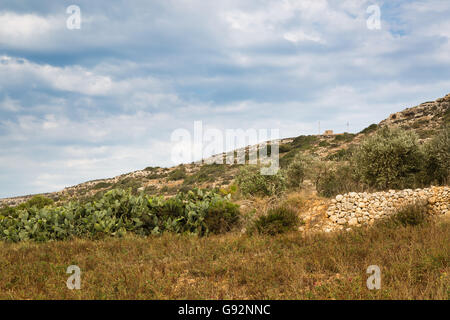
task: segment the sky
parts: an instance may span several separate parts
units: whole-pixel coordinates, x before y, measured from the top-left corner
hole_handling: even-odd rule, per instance
[[[202,121],[204,128],[229,129],[279,129],[281,138],[317,133],[319,120],[321,130],[347,131],[356,132],[387,117],[394,112],[445,96],[450,90],[450,0],[391,0],[387,1],[343,0],[120,0],[115,1],[57,0],[0,0],[0,198],[59,190],[88,180],[111,177],[150,166],[173,166],[171,133],[180,128],[193,131],[194,121]],[[78,22],[67,8],[75,4],[80,10],[80,29],[72,28]],[[367,8],[374,5],[380,8],[380,28],[373,28],[374,11]]]

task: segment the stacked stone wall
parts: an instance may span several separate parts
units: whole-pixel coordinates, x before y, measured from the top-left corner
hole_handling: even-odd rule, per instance
[[[427,213],[433,215],[438,215],[447,214],[450,210],[450,187],[445,186],[441,187],[433,187],[421,189],[390,190],[389,191],[370,193],[359,193],[353,192],[341,195],[337,195],[332,201],[327,210],[327,217],[334,223],[342,226],[346,225],[355,226],[353,225],[371,224],[378,219],[384,218],[398,211],[400,208],[413,203],[422,203],[427,206]]]

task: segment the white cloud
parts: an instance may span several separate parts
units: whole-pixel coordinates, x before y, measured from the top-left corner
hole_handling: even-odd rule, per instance
[[[52,23],[50,19],[31,14],[27,14],[21,15],[11,12],[0,12],[0,41],[8,41],[20,39],[24,40],[28,40],[32,38],[49,32],[52,28]]]
[[[46,64],[39,64],[31,62],[26,59],[22,59],[8,56],[0,56],[0,86],[7,87],[29,82],[33,84],[58,90],[78,93],[86,95],[124,95],[141,90],[155,93],[154,99],[162,100],[161,96],[155,94],[167,89],[164,84],[157,79],[149,76],[144,78],[128,78],[124,80],[113,80],[111,76],[99,73],[95,69],[89,69],[76,65],[64,67],[58,67]],[[177,97],[171,96],[165,98],[174,100]]]
[[[291,42],[296,43],[302,42],[305,41],[310,41],[320,43],[324,43],[320,36],[313,35],[309,35],[304,32],[300,30],[301,31],[292,32],[288,32],[283,35],[283,38]]]
[[[112,91],[113,82],[110,77],[97,74],[78,66],[73,66],[61,68],[49,65],[42,65],[31,62],[25,59],[19,59],[3,55],[0,59],[0,75],[2,75],[2,79],[0,79],[0,84],[6,86],[12,83],[20,83],[29,80],[33,80],[39,84],[43,84],[54,89],[80,93],[90,95],[104,95]]]
[[[2,110],[12,112],[17,112],[21,110],[22,110],[22,108],[19,101],[17,100],[11,99],[10,97],[6,96],[0,103],[0,110]]]
[[[61,22],[54,16],[49,16],[45,17],[34,14],[19,14],[12,12],[4,11],[0,13],[0,44],[4,46],[16,48],[29,48],[42,45],[42,43],[47,41],[58,28],[63,28],[57,23]]]

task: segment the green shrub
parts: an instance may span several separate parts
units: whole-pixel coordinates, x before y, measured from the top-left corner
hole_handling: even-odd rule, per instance
[[[362,182],[378,189],[396,188],[401,189],[420,185],[419,179],[424,157],[421,151],[416,134],[412,131],[408,131],[398,128],[383,127],[377,131],[374,135],[364,140],[356,151],[353,157],[355,168]]]
[[[154,179],[160,179],[164,178],[168,176],[168,174],[163,172],[161,173],[157,172],[153,172],[151,173],[147,175],[146,174],[146,178],[151,180]]]
[[[440,184],[444,184],[450,182],[450,125],[443,130],[428,143],[424,147],[424,152],[426,159],[425,164],[425,168],[426,180],[429,182],[434,182]]]
[[[98,238],[104,236],[124,236],[128,231],[142,236],[167,232],[195,234],[200,236],[228,231],[237,223],[239,216],[238,207],[230,202],[230,196],[223,196],[215,192],[210,191],[194,190],[187,193],[179,193],[175,197],[167,199],[160,197],[140,195],[132,195],[131,190],[114,189],[106,193],[98,200],[91,201],[86,203],[72,202],[60,207],[53,207],[47,206],[40,208],[34,205],[24,209],[17,209],[5,215],[0,215],[0,240],[13,241],[31,240],[38,241],[61,240],[73,237]]]
[[[316,166],[316,180],[315,178],[316,189],[319,195],[326,197],[332,197],[339,194],[355,191],[363,191],[363,186],[356,178],[354,168],[350,164],[342,163],[334,165],[322,163]]]
[[[6,216],[11,216],[15,214],[15,208],[7,205],[0,208],[0,220],[3,216],[3,218]]]
[[[285,153],[289,152],[292,148],[290,145],[286,144],[280,144],[279,147],[279,153],[282,154],[280,153]]]
[[[287,184],[291,187],[295,188],[300,186],[304,180],[307,174],[308,169],[311,165],[313,159],[310,155],[306,155],[302,153],[298,153],[290,163],[286,170],[285,177],[286,175]]]
[[[205,164],[200,167],[199,171],[185,178],[183,185],[194,185],[206,182],[212,182],[216,181],[218,177],[223,176],[226,171],[226,165],[220,164]]]
[[[291,149],[291,150],[284,154],[279,160],[280,167],[284,169],[288,167],[297,154],[301,152],[299,149]]]
[[[317,136],[312,135],[306,136],[303,135],[295,138],[292,143],[292,147],[297,148],[303,151],[306,150],[311,149],[314,144],[317,143],[318,139]]]
[[[298,225],[300,221],[298,216],[296,212],[290,208],[284,207],[278,207],[273,209],[269,209],[267,213],[256,220],[254,224],[254,228],[258,233],[263,234],[274,235],[287,232],[295,229]]]
[[[243,195],[266,196],[277,195],[281,193],[286,189],[286,185],[285,178],[280,170],[274,175],[262,175],[260,172],[260,167],[252,165],[244,165],[240,170],[236,178],[236,182],[240,190]]]
[[[361,131],[359,132],[362,134],[367,134],[373,132],[377,130],[378,126],[377,124],[371,124],[371,125],[367,127]]]
[[[334,140],[334,141],[338,142],[342,142],[343,141],[348,142],[352,141],[355,136],[355,134],[353,134],[345,132],[345,133],[337,135],[335,135]]]
[[[339,150],[334,153],[330,154],[326,157],[326,160],[337,161],[346,161],[351,160],[352,157],[355,150],[355,146],[354,145],[350,145],[348,148],[344,148]]]
[[[209,232],[215,234],[225,233],[231,231],[234,226],[238,224],[239,218],[239,206],[223,199],[217,198],[210,206],[207,211],[205,217],[205,222]]]
[[[131,189],[132,191],[132,193],[136,194],[139,187],[140,188],[142,183],[135,178],[131,177],[127,177],[118,181],[118,182],[112,185],[111,188],[118,189],[126,190]]]
[[[112,183],[102,182],[100,182],[96,184],[93,188],[93,190],[97,190],[111,187],[112,185]]]
[[[168,181],[180,180],[186,178],[186,171],[185,167],[182,166],[172,171],[168,176]]]
[[[296,138],[292,142],[288,151],[284,153],[283,157],[280,158],[279,163],[281,168],[287,168],[296,156],[298,154],[304,151],[313,149],[314,145],[318,142],[318,138],[315,136],[300,136]]]
[[[54,201],[42,195],[38,195],[34,196],[29,200],[21,204],[16,207],[17,210],[26,209],[33,207],[36,207],[37,209],[41,209],[47,206],[50,206],[54,204]]]
[[[421,224],[425,222],[428,218],[426,205],[423,203],[414,203],[403,207],[399,209],[396,213],[391,216],[388,222],[394,225],[409,226],[416,226]]]

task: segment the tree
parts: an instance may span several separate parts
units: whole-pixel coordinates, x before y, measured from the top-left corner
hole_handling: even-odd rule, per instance
[[[240,190],[243,195],[264,196],[268,196],[277,195],[281,194],[285,189],[286,185],[284,176],[280,170],[274,175],[262,175],[260,172],[260,166],[246,165],[241,168],[239,173],[236,178],[237,184]]]
[[[426,159],[425,164],[425,171],[428,182],[435,182],[439,184],[444,184],[450,182],[450,126],[448,126],[443,130],[428,143],[424,147]]]
[[[421,171],[424,157],[419,144],[417,136],[413,131],[408,131],[398,128],[383,127],[376,132],[373,136],[366,138],[358,148],[353,157],[356,172],[362,182],[378,189],[397,188],[413,187],[418,184],[419,174]]]
[[[310,156],[304,154],[301,152],[296,155],[287,168],[286,171],[287,182],[290,187],[299,187],[302,183],[307,175],[308,171],[314,159]]]

